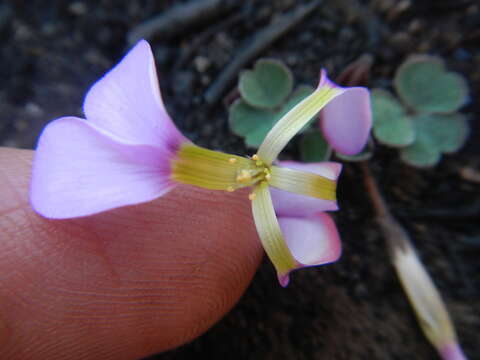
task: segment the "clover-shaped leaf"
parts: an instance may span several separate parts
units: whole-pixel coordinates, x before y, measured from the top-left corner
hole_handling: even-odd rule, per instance
[[[274,126],[276,122],[302,100],[314,91],[313,87],[305,86],[300,86],[291,96],[279,110],[275,112],[270,110],[257,108],[250,105],[242,99],[237,100],[229,109],[229,120],[232,131],[236,134],[245,138],[246,145],[253,148],[258,148],[270,129]]]
[[[249,105],[260,108],[268,109],[272,109],[278,106],[285,100],[292,90],[293,84],[293,77],[291,71],[282,62],[271,59],[261,59],[256,62],[253,70],[247,70],[240,75],[239,88],[242,97]]]
[[[415,135],[412,122],[409,117],[407,117],[403,106],[387,91],[379,89],[374,89],[371,96],[372,102],[373,126],[373,132],[377,140],[382,143],[394,147],[403,147],[409,145],[414,141]]]
[[[320,131],[316,130],[307,133],[304,135],[300,143],[300,151],[302,159],[306,162],[319,162],[328,160],[332,152],[331,148],[324,137]]]
[[[239,99],[232,104],[229,110],[229,120],[232,131],[237,135],[244,137],[246,145],[254,148],[258,148],[268,132],[273,126],[275,122],[275,114],[271,111],[255,108],[249,105],[241,99]]]
[[[420,167],[427,167],[436,165],[441,157],[441,153],[451,153],[457,151],[465,142],[468,136],[469,130],[468,124],[466,119],[462,114],[457,113],[453,114],[424,114],[413,117],[412,121],[414,125],[416,136],[414,143],[402,150],[401,156],[404,161],[412,165]]]
[[[395,74],[394,84],[397,92],[406,105],[418,112],[439,113],[449,113],[457,110],[467,101],[468,95],[468,88],[465,79],[460,75],[456,73],[446,71],[444,64],[439,58],[428,56],[413,56],[400,66]]]

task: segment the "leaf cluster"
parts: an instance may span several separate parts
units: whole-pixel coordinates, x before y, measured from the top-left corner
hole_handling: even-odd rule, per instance
[[[232,104],[229,109],[229,122],[232,132],[244,138],[246,145],[253,148],[258,148],[269,131],[276,123],[284,115],[298,103],[313,92],[315,88],[305,85],[299,86],[293,92],[293,76],[289,68],[280,61],[273,59],[260,59],[255,64],[253,69],[244,71],[240,76],[238,86],[241,97]]]
[[[467,139],[469,132],[469,126],[465,115],[457,112],[468,100],[468,87],[464,78],[459,74],[447,71],[443,62],[437,57],[416,55],[409,58],[397,69],[394,79],[393,84],[398,97],[383,89],[373,89],[372,95],[373,133],[378,142],[391,147],[399,148],[402,160],[411,165],[419,167],[426,167],[433,166],[439,162],[443,153],[453,153],[460,149]]]

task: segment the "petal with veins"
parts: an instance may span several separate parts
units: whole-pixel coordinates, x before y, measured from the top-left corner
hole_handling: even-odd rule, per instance
[[[137,145],[127,144],[82,119],[71,117],[66,117],[54,121],[46,127],[40,138],[34,160],[31,187],[31,200],[33,208],[42,215],[49,218],[69,218],[89,215],[121,206],[135,204],[151,200],[163,194],[175,185],[170,179],[170,161],[173,155],[169,149],[147,145]]]
[[[345,90],[335,85],[327,78],[325,70],[322,70],[321,75],[320,82],[316,90],[310,95],[305,98],[279,120],[269,132],[260,146],[257,154],[262,161],[269,165],[274,161],[289,141],[325,106],[333,99],[344,92]]]
[[[87,119],[97,126],[121,138],[126,142],[141,144],[156,145],[160,143],[168,144],[172,141],[183,141],[184,137],[180,133],[171,120],[165,108],[161,96],[155,66],[155,62],[149,45],[146,41],[142,40],[112,69],[92,86],[86,96],[84,104],[84,111]]]
[[[315,266],[330,263],[336,261],[339,257],[341,253],[341,241],[336,227],[331,217],[323,213],[318,213],[309,217],[302,218],[288,217],[279,217],[278,221],[289,249],[297,264],[292,270],[308,266]],[[281,285],[286,286],[289,282],[288,272],[281,275]]]
[[[282,286],[287,286],[284,282],[284,276],[297,266],[295,261],[290,252],[282,234],[277,218],[275,214],[268,187],[267,182],[263,182],[254,187],[252,202],[252,210],[255,223],[258,233],[264,249],[276,269],[279,280]]]
[[[320,117],[320,125],[325,137],[332,148],[343,154],[350,155],[354,155],[360,152],[366,144],[372,125],[372,118],[369,91],[365,88],[360,87],[346,88],[337,87],[342,90],[341,96],[338,96],[328,103],[322,111]]]
[[[316,198],[274,188],[270,188],[272,199],[276,214],[279,216],[294,216],[298,217],[307,216],[323,211],[328,211],[337,210],[338,206],[336,201],[322,199]],[[331,162],[311,163],[302,163],[291,161],[278,162],[282,166],[301,171],[310,172],[327,178],[331,180],[336,181],[340,173],[342,166],[340,163]]]

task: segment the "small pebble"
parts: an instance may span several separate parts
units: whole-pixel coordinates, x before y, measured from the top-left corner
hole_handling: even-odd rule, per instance
[[[198,56],[194,58],[193,62],[196,69],[199,73],[202,73],[206,71],[210,65],[211,64],[210,60],[206,57],[202,56]]]
[[[86,14],[88,10],[87,5],[83,2],[79,1],[75,1],[69,5],[68,10],[73,14],[79,16],[85,15]]]

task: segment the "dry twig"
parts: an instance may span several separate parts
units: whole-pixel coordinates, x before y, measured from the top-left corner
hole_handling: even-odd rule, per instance
[[[321,0],[315,0],[305,5],[299,6],[293,11],[281,16],[272,23],[258,32],[252,38],[247,40],[244,46],[238,52],[231,62],[221,73],[214,82],[207,90],[204,97],[207,103],[211,104],[216,102],[224,91],[230,85],[241,68],[243,68],[246,64],[257,56],[271,44],[285,34],[312,12],[320,5]]]
[[[141,39],[149,39],[160,33],[163,37],[170,37],[178,34],[198,24],[207,22],[212,19],[216,18],[228,12],[234,8],[238,2],[230,0],[192,0],[186,3],[174,6],[168,10],[136,26],[130,30],[127,38],[130,45],[134,44]]]

